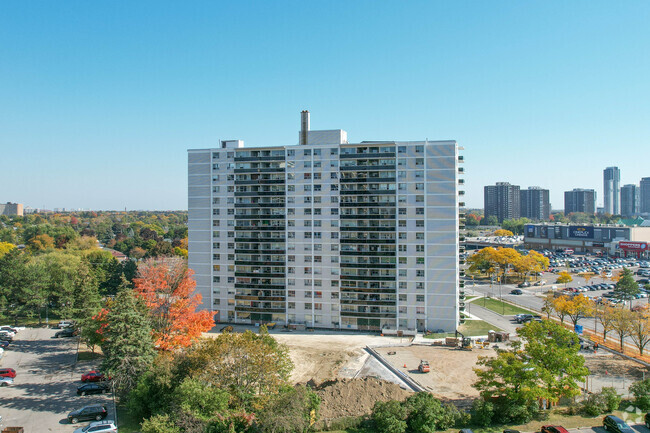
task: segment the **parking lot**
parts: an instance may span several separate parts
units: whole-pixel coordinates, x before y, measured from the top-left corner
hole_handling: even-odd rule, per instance
[[[70,432],[89,423],[81,423],[74,425],[68,423],[66,416],[71,411],[93,403],[104,403],[109,411],[108,419],[116,419],[111,394],[104,395],[76,396],[76,388],[81,385],[80,376],[89,369],[88,363],[75,364],[77,344],[77,338],[52,338],[57,330],[44,328],[27,328],[16,335],[13,342],[5,351],[0,366],[13,368],[17,371],[13,385],[0,388],[0,416],[2,416],[2,428],[12,426],[24,427],[26,433],[59,432]]]

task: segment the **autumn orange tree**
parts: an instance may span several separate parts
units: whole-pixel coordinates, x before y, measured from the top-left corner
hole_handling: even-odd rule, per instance
[[[156,346],[159,350],[170,351],[183,347],[189,346],[204,333],[214,326],[214,312],[204,310],[196,312],[196,308],[202,303],[202,296],[194,291],[196,283],[192,277],[193,271],[188,269],[184,261],[176,258],[167,258],[163,259],[150,259],[141,264],[138,271],[138,277],[134,279],[135,289],[138,296],[143,299],[149,312]]]

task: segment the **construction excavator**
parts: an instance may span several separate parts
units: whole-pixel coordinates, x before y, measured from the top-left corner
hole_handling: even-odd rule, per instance
[[[455,336],[457,341],[458,341],[458,345],[457,348],[463,350],[472,350],[473,346],[471,338],[467,337],[462,333],[460,331],[456,330]],[[462,338],[459,338],[459,334],[460,336]]]

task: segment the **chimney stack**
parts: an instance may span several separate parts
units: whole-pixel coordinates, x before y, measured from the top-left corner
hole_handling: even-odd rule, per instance
[[[301,125],[299,145],[306,145],[308,140],[308,132],[310,128],[310,114],[308,110],[302,110],[301,113]]]

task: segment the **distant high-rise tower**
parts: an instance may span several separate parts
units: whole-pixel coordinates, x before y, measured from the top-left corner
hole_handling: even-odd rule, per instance
[[[496,216],[500,224],[503,220],[510,219],[516,219],[520,217],[520,187],[516,185],[512,185],[507,182],[497,182],[496,185],[484,186],[484,211],[486,220],[489,216]]]
[[[624,185],[621,189],[621,215],[625,217],[632,217],[636,215],[640,212],[639,199],[639,187],[633,184]]]
[[[548,220],[550,216],[549,190],[538,187],[530,187],[526,190],[520,190],[520,216],[534,220]]]
[[[604,187],[604,208],[605,212],[613,215],[617,215],[621,213],[620,202],[620,171],[618,167],[608,167],[603,171]]]
[[[640,213],[645,214],[650,214],[650,177],[646,177],[641,179],[640,184]]]
[[[596,209],[595,205],[596,197],[596,192],[592,189],[574,189],[571,191],[567,191],[564,193],[565,205],[565,215],[576,212],[581,212],[589,214],[594,214]]]

